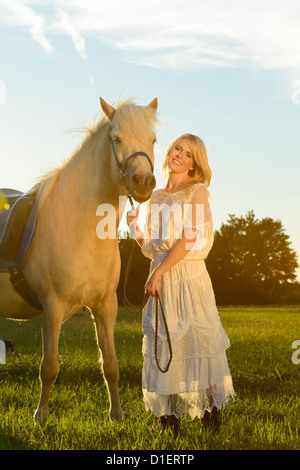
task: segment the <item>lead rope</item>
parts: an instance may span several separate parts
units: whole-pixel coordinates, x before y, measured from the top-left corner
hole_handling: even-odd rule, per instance
[[[157,291],[155,294],[156,307],[155,310],[155,356],[157,365],[159,369],[162,373],[166,373],[168,370],[172,360],[172,350],[171,341],[167,324],[166,320],[162,306],[160,297]],[[158,338],[158,331],[159,311],[159,305],[160,307],[162,316],[165,329],[167,337],[167,341],[169,350],[169,360],[167,364],[166,369],[163,370],[160,366],[158,360],[157,348]]]
[[[159,369],[162,373],[166,373],[168,370],[172,360],[172,347],[167,322],[164,313],[160,297],[158,291],[155,294],[155,355],[156,363]],[[158,344],[158,334],[159,312],[159,307],[160,307],[162,318],[166,333],[169,352],[169,360],[165,369],[162,369],[159,364],[157,348]],[[123,287],[123,291],[124,303],[126,308],[129,312],[133,314],[137,314],[141,313],[147,302],[149,298],[149,294],[145,293],[141,307],[133,304],[128,300],[126,292],[126,288],[129,276],[129,274],[132,262],[135,245],[135,241],[136,240],[132,239],[132,245],[129,257],[126,268]],[[129,195],[129,199],[132,207],[133,207],[133,203],[131,198]]]

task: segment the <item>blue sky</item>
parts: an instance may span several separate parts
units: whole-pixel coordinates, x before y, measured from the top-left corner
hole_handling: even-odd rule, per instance
[[[115,1],[105,2],[71,0],[0,0],[0,187],[11,187],[26,191],[32,186],[35,177],[56,166],[71,153],[80,140],[80,136],[65,133],[68,129],[83,127],[100,115],[99,95],[112,104],[120,98],[134,98],[137,103],[146,104],[157,96],[161,123],[156,148],[155,173],[158,187],[162,186],[160,164],[170,140],[185,132],[197,133],[208,147],[213,175],[210,190],[213,198],[211,206],[216,230],[227,219],[229,214],[244,215],[252,208],[258,218],[269,217],[281,220],[291,240],[293,248],[300,254],[300,219],[299,215],[300,191],[300,6],[298,1],[190,0]]]

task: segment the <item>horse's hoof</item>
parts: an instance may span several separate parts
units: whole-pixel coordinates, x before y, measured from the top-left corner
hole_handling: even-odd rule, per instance
[[[46,427],[48,415],[48,410],[42,408],[38,408],[35,413],[34,416],[34,420],[35,426],[38,425],[44,428]]]
[[[116,411],[111,410],[110,413],[110,417],[112,420],[116,420],[117,422],[122,423],[123,421],[123,412],[121,408],[120,410]]]

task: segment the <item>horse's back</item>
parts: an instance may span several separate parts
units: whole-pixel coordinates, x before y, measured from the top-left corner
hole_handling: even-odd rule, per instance
[[[13,319],[29,319],[41,314],[41,312],[36,309],[32,307],[25,301],[14,291],[10,282],[8,273],[0,273],[0,316]]]

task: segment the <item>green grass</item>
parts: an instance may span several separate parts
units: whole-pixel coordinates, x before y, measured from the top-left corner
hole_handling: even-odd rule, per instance
[[[12,339],[15,344],[16,352],[7,354],[6,364],[0,364],[0,449],[53,450],[86,449],[121,450],[154,450],[175,449],[179,450],[218,449],[299,449],[300,399],[299,395],[300,365],[292,364],[292,342],[300,338],[300,306],[285,307],[228,307],[219,309],[221,320],[232,344],[227,353],[237,397],[222,413],[223,424],[218,434],[203,430],[199,420],[182,419],[180,437],[176,441],[169,435],[161,435],[157,420],[149,413],[145,412],[141,391],[142,345],[141,316],[135,316],[120,308],[115,337],[120,369],[120,394],[124,417],[123,425],[109,420],[107,394],[99,366],[99,357],[95,337],[92,317],[73,317],[64,324],[60,340],[60,374],[51,391],[48,426],[43,430],[33,425],[33,414],[37,406],[40,390],[38,372],[41,355],[41,317],[24,323],[0,318],[0,337]]]

